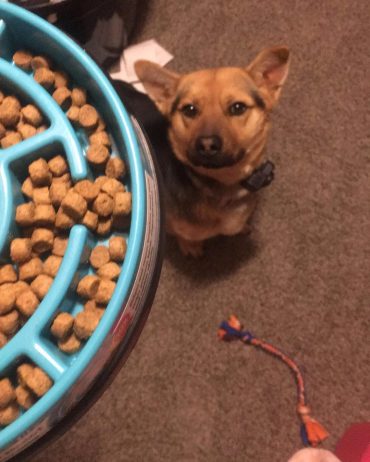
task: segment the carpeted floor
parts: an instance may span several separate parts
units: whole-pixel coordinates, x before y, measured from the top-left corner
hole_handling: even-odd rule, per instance
[[[370,135],[370,77],[370,7],[365,0],[333,0],[329,2],[278,0],[273,2],[266,0],[151,0],[135,41],[154,38],[175,55],[171,68],[184,72],[203,67],[226,65],[245,65],[265,46],[284,43],[292,49],[291,71],[275,117],[267,154],[277,165],[277,180],[263,194],[254,222],[254,231],[249,238],[219,239],[209,243],[206,258],[200,261],[185,260],[179,253],[173,242],[169,241],[158,293],[149,319],[135,350],[111,387],[92,409],[72,430],[34,460],[38,462],[78,461],[83,462],[216,462],[237,461],[284,462],[300,447],[299,428],[295,412],[295,387],[293,378],[284,365],[261,353],[237,343],[225,344],[216,340],[217,323],[235,311],[250,330],[279,346],[296,358],[303,367],[314,416],[329,428],[331,436],[324,447],[332,449],[342,433],[351,423],[370,419],[369,396],[370,364],[369,330],[370,298]]]

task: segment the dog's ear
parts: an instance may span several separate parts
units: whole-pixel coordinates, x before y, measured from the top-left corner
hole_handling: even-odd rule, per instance
[[[135,71],[143,85],[149,96],[157,106],[160,111],[165,115],[169,113],[172,102],[175,96],[177,87],[180,77],[179,75],[149,61],[141,60],[134,63]]]
[[[276,104],[279,98],[281,91],[281,89],[288,75],[290,60],[290,53],[288,48],[283,46],[268,48],[259,53],[258,55],[248,67],[247,70],[254,80],[258,87],[265,89],[270,97],[272,106]]]

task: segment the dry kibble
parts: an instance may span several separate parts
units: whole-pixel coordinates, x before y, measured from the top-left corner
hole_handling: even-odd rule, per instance
[[[12,287],[8,287],[0,286],[0,315],[2,315],[6,314],[12,310],[14,306],[15,302],[15,296],[14,291]]]
[[[43,123],[43,118],[41,113],[37,107],[31,104],[30,104],[28,105],[27,105],[21,109],[21,113],[24,121],[25,122],[37,128],[38,127]]]
[[[45,67],[41,67],[35,70],[34,77],[35,81],[45,88],[49,89],[53,86],[55,78],[54,72],[53,72]]]
[[[100,191],[100,187],[90,180],[85,179],[87,180],[82,180],[78,182],[74,185],[74,190],[78,193],[88,202],[90,202],[94,200],[98,195]]]
[[[67,116],[69,120],[73,123],[77,124],[79,122],[79,118],[80,108],[77,106],[72,105],[67,112]]]
[[[19,382],[22,386],[26,386],[27,379],[30,374],[32,374],[34,367],[29,364],[25,363],[24,363],[17,368],[17,377]]]
[[[33,314],[40,303],[39,299],[33,291],[33,290],[29,289],[29,290],[22,292],[16,299],[15,305],[21,314],[28,318]]]
[[[14,333],[18,328],[19,324],[19,315],[17,311],[13,310],[8,313],[0,316],[0,330],[3,334],[10,335]]]
[[[74,333],[73,331],[72,334],[64,339],[58,341],[58,346],[60,350],[68,354],[72,354],[78,351],[81,347],[81,342]]]
[[[51,175],[48,164],[45,159],[40,158],[30,164],[28,168],[29,173],[33,184],[37,186],[42,186],[49,185],[51,181]]]
[[[105,164],[108,160],[110,155],[108,150],[106,146],[97,144],[92,144],[88,149],[86,155],[88,161],[92,164],[96,166],[101,166]]]
[[[62,182],[57,182],[53,181],[50,187],[49,194],[51,202],[54,207],[58,207],[60,206],[62,201],[67,194],[70,188],[69,187],[66,183]]]
[[[99,131],[101,132],[96,132],[92,134],[89,138],[89,141],[91,145],[95,144],[102,145],[109,147],[111,146],[111,142],[109,136],[106,131]]]
[[[13,56],[13,61],[16,66],[26,71],[31,69],[31,65],[32,57],[33,57],[29,52],[21,50],[18,50]]]
[[[103,119],[102,120],[100,116],[99,115],[98,124],[96,128],[96,132],[102,131],[106,129],[106,125]]]
[[[61,182],[59,183],[64,183],[69,187],[73,186],[72,185],[71,181],[71,177],[69,173],[65,173],[59,177],[54,177],[52,181],[55,183]]]
[[[54,92],[52,96],[57,103],[63,110],[67,110],[71,105],[72,100],[71,97],[71,93],[69,89],[65,87],[58,87]]]
[[[131,193],[127,192],[117,192],[114,198],[114,202],[113,215],[117,216],[122,215],[128,215],[131,211]]]
[[[110,280],[102,279],[99,284],[98,289],[94,297],[97,303],[106,304],[108,304],[114,292],[116,284],[112,281]]]
[[[3,284],[9,282],[14,282],[18,280],[17,275],[12,265],[10,264],[7,264],[0,266],[0,284]]]
[[[49,189],[46,185],[45,187],[38,187],[33,188],[33,202],[36,204],[50,204],[51,202]]]
[[[52,249],[53,245],[54,238],[54,234],[52,230],[45,228],[35,228],[32,234],[31,241],[33,250],[38,253],[43,253]]]
[[[99,217],[98,222],[98,224],[96,230],[97,234],[101,236],[106,236],[111,231],[112,227],[112,218],[110,217],[105,218],[103,217]]]
[[[8,340],[7,339],[6,335],[1,332],[0,333],[0,349],[4,347],[6,344]]]
[[[9,405],[16,398],[14,389],[9,379],[5,378],[0,380],[0,408],[3,408]]]
[[[48,128],[45,124],[40,126],[36,129],[36,133],[38,134],[43,132]]]
[[[96,213],[92,212],[89,210],[87,210],[87,211],[83,218],[81,222],[81,224],[85,225],[86,227],[92,231],[93,231],[97,228],[98,222],[98,216]]]
[[[86,129],[92,129],[97,126],[98,120],[98,114],[95,108],[92,106],[88,104],[84,104],[81,108],[79,114],[79,122],[82,127]]]
[[[116,179],[114,178],[109,178],[104,182],[101,187],[102,192],[104,192],[108,194],[112,197],[114,197],[117,192],[125,192],[125,188],[123,184]]]
[[[45,297],[51,286],[53,282],[53,278],[49,276],[43,274],[39,274],[34,280],[31,284],[31,288],[40,300],[41,300]]]
[[[17,125],[20,119],[21,112],[21,106],[17,98],[10,96],[6,96],[0,105],[0,122],[5,128],[14,127]]]
[[[103,176],[98,176],[95,180],[95,184],[101,189],[105,183],[106,182],[109,180],[109,177],[102,175]]]
[[[118,279],[120,272],[120,266],[115,262],[108,262],[102,266],[97,270],[97,274],[100,278],[105,279],[114,280]]]
[[[38,367],[34,367],[32,374],[28,374],[26,377],[26,385],[36,396],[41,397],[52,387],[53,383],[51,379],[49,378],[47,374]]]
[[[123,237],[119,236],[113,236],[109,241],[109,251],[110,257],[113,261],[117,261],[119,262],[123,261],[124,258],[126,253],[127,248],[127,244],[126,241]]]
[[[32,251],[32,247],[31,240],[26,238],[16,238],[11,242],[10,247],[10,255],[13,262],[20,263],[27,261],[31,258]]]
[[[77,288],[77,292],[81,297],[89,299],[94,298],[99,288],[100,281],[98,277],[95,275],[85,275],[79,282]]]
[[[16,298],[22,293],[30,289],[30,288],[29,284],[24,281],[20,280],[12,284],[12,289],[14,293]],[[4,284],[3,287],[5,286]]]
[[[43,266],[43,270],[44,274],[55,278],[59,270],[60,266],[62,262],[62,257],[57,256],[53,255],[50,255],[44,262]]]
[[[18,132],[23,140],[27,139],[35,135],[36,133],[36,128],[29,124],[22,124],[17,126],[19,127],[17,128]]]
[[[105,169],[105,173],[107,177],[109,177],[117,179],[123,178],[126,172],[126,169],[125,164],[123,160],[117,157],[111,157],[108,161]]]
[[[35,206],[32,202],[28,202],[30,203],[18,205],[15,212],[15,221],[21,226],[31,226],[33,223],[34,218],[35,214]]]
[[[108,248],[102,245],[97,245],[92,251],[90,255],[89,261],[91,265],[94,269],[98,269],[110,261],[110,256]]]
[[[49,204],[39,204],[35,206],[34,224],[37,226],[50,226],[54,224],[56,216],[56,214],[53,206]]]
[[[57,213],[56,215],[55,226],[60,229],[63,230],[67,230],[71,228],[75,223],[75,222],[72,217],[63,212],[62,208],[60,208]]]
[[[4,137],[6,134],[6,130],[7,132],[6,128],[3,125],[3,124],[0,123],[0,139]]]
[[[78,193],[72,190],[71,189],[63,200],[61,204],[64,212],[69,215],[73,218],[77,220],[81,219],[85,214],[87,210],[87,203],[85,199]]]
[[[73,326],[74,332],[78,338],[83,340],[89,338],[92,334],[98,325],[100,318],[99,314],[94,310],[87,311],[83,311],[77,314],[75,318]]]
[[[53,255],[60,256],[58,257],[63,257],[65,253],[68,243],[68,237],[60,236],[56,236],[53,244],[52,251]]]
[[[82,88],[76,87],[72,89],[72,99],[73,105],[78,106],[76,107],[81,107],[85,105],[87,100],[86,95],[86,90]]]
[[[27,177],[25,181],[23,182],[21,190],[22,192],[27,198],[32,199],[33,195],[33,186],[32,181],[30,177]]]
[[[92,206],[92,210],[100,216],[98,217],[107,217],[111,215],[113,211],[114,203],[112,197],[105,193],[99,193],[97,197],[94,201]]]
[[[61,155],[57,155],[48,161],[48,165],[49,169],[53,176],[59,177],[66,173],[68,173],[68,165],[66,161]]]
[[[51,66],[50,59],[44,56],[38,55],[36,56],[34,56],[31,61],[31,66],[33,70],[36,70],[41,68],[45,68],[49,69]]]
[[[73,316],[66,312],[64,312],[57,315],[53,322],[51,326],[51,332],[53,336],[59,339],[63,339],[67,337],[71,334],[73,326],[74,320]]]
[[[0,409],[0,426],[4,426],[8,425],[18,418],[20,411],[18,405],[15,403],[11,403],[6,407],[2,409]]]
[[[54,72],[55,81],[54,84],[56,88],[64,87],[68,87],[69,81],[68,75],[64,72],[59,70]]]
[[[19,279],[25,281],[30,281],[42,273],[43,268],[43,264],[40,258],[36,257],[33,258],[27,262],[20,265],[19,266]]]
[[[23,409],[28,410],[35,402],[36,401],[33,395],[27,388],[22,386],[23,385],[18,385],[15,390],[15,393],[17,402]]]
[[[4,149],[8,148],[22,141],[22,136],[17,132],[13,131],[1,139],[1,147]]]

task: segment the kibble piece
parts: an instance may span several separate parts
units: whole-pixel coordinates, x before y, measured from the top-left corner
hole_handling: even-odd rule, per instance
[[[27,262],[20,265],[19,266],[19,279],[22,280],[26,281],[30,281],[38,276],[38,275],[42,273],[43,268],[43,264],[40,258],[36,257],[33,258]]]
[[[72,100],[71,97],[71,93],[69,89],[65,87],[58,87],[54,92],[52,96],[57,103],[63,110],[67,110],[71,105]]]
[[[50,255],[44,262],[43,266],[43,270],[44,274],[55,278],[59,270],[60,266],[62,262],[62,257],[57,256],[53,255]]]
[[[31,202],[26,203],[28,204],[22,204],[17,206],[15,213],[15,221],[21,226],[30,226],[33,224],[33,220],[35,215],[35,205]]]
[[[59,177],[68,172],[68,165],[66,161],[61,155],[57,155],[48,161],[48,166],[53,176],[55,176]]]
[[[123,178],[126,172],[126,168],[125,164],[123,160],[117,157],[111,157],[108,161],[105,169],[105,173],[107,177],[109,177],[117,179]]]
[[[108,180],[103,183],[101,187],[102,192],[104,192],[108,194],[112,197],[114,197],[117,192],[125,192],[125,188],[123,184],[119,181],[114,178],[108,178]]]
[[[74,320],[73,316],[67,312],[63,312],[58,314],[54,320],[51,326],[51,332],[53,336],[59,339],[63,339],[67,337],[71,334],[73,326]]]
[[[97,305],[95,301],[96,300],[88,300],[84,305],[84,310],[90,311],[88,310],[93,310],[97,309]]]
[[[23,50],[18,50],[13,56],[13,61],[16,66],[26,71],[31,69],[31,61],[33,56],[28,52]]]
[[[4,137],[6,134],[6,130],[7,132],[6,128],[3,125],[3,124],[0,123],[0,139]]]
[[[53,282],[53,278],[47,275],[41,274],[37,276],[31,284],[31,288],[35,293],[40,300],[41,300],[45,297],[51,286]]]
[[[60,206],[62,201],[67,194],[69,190],[69,188],[67,184],[63,182],[57,182],[53,181],[50,187],[49,194],[51,202],[54,207],[58,207]]]
[[[81,347],[81,342],[74,333],[73,331],[72,334],[64,339],[58,341],[58,345],[59,349],[65,353],[70,354],[72,354],[78,351]]]
[[[72,89],[72,101],[75,106],[80,107],[84,106],[86,103],[87,99],[86,94],[86,90],[82,88],[78,87],[76,87]]]
[[[33,70],[36,70],[41,68],[45,68],[49,69],[51,67],[51,63],[49,58],[44,56],[38,55],[36,56],[34,56],[31,61],[31,66]]]
[[[98,314],[94,309],[89,311],[83,311],[77,314],[75,318],[73,326],[74,332],[78,338],[83,340],[89,338],[92,334],[98,325],[100,318]]]
[[[49,204],[39,204],[35,206],[34,224],[37,226],[50,226],[54,224],[56,216],[56,214],[53,206]]]
[[[14,333],[18,328],[19,324],[19,315],[17,311],[18,310],[13,310],[8,313],[0,316],[0,332],[1,332],[6,335],[10,335]]]
[[[69,120],[73,123],[77,124],[79,122],[79,118],[80,108],[77,106],[72,105],[67,112],[67,116]]]
[[[99,193],[97,197],[94,201],[92,206],[92,210],[100,216],[98,217],[107,217],[111,215],[113,211],[114,203],[112,197],[105,193]]]
[[[1,332],[0,333],[0,349],[4,347],[6,344],[8,340],[7,339],[6,335]]]
[[[17,275],[12,265],[10,264],[7,264],[0,266],[0,284],[3,284],[9,282],[14,282],[18,280]]]
[[[41,397],[52,387],[53,383],[51,379],[49,378],[47,374],[38,367],[34,367],[32,373],[26,376],[26,385],[36,396]]]
[[[68,237],[62,236],[56,236],[53,244],[52,251],[53,255],[60,256],[58,257],[63,257],[65,253],[68,243]]]
[[[114,292],[116,285],[113,281],[105,279],[101,279],[99,284],[98,289],[94,297],[97,303],[106,304],[108,304]]]
[[[81,297],[91,299],[89,298],[94,298],[94,297],[98,290],[100,282],[99,278],[95,275],[85,275],[79,282],[77,288],[77,292]]]
[[[102,175],[103,176],[98,176],[95,180],[95,184],[101,189],[105,183],[106,182],[109,180],[109,177]]]
[[[16,238],[11,242],[10,247],[10,256],[13,262],[20,263],[27,261],[31,258],[32,248],[31,240],[26,238]]]
[[[14,291],[12,287],[8,287],[0,286],[0,315],[3,315],[8,313],[13,309],[15,302],[15,296]]]
[[[92,134],[89,138],[89,141],[91,145],[95,144],[102,145],[109,147],[111,146],[111,142],[108,133],[105,131],[99,131],[101,132],[96,132]]]
[[[0,409],[0,426],[4,426],[8,425],[18,418],[20,411],[18,405],[15,403],[11,403],[6,407],[2,409]]]
[[[34,368],[32,365],[25,363],[24,363],[17,368],[17,377],[19,382],[22,386],[26,386],[26,384],[27,378],[29,374],[32,374]]]
[[[98,124],[96,128],[96,132],[102,131],[106,129],[106,125],[103,119],[99,116]]]
[[[88,104],[84,104],[81,108],[79,114],[79,122],[82,127],[86,129],[92,129],[97,126],[98,120],[98,114],[95,108],[92,106]]]
[[[33,202],[38,205],[39,204],[50,204],[51,202],[49,190],[50,189],[46,186],[44,187],[33,188]]]
[[[33,186],[32,181],[30,177],[27,177],[25,181],[23,182],[21,190],[22,192],[27,198],[32,199],[33,193]]]
[[[18,132],[23,140],[27,139],[35,135],[36,133],[36,128],[29,124],[22,124],[17,126],[19,127],[17,128]]]
[[[90,255],[89,261],[91,265],[94,269],[98,269],[110,261],[110,256],[108,248],[102,245],[97,245],[92,251]]]
[[[48,164],[45,159],[40,158],[30,164],[28,168],[29,173],[33,184],[37,186],[42,186],[49,185],[51,181],[51,175]]]
[[[22,141],[22,136],[17,132],[13,131],[1,139],[1,147],[4,149],[6,149]]]
[[[12,289],[14,293],[16,298],[22,293],[30,289],[30,288],[29,284],[24,281],[20,280],[12,284]]]
[[[37,128],[38,127],[43,123],[43,118],[41,113],[37,107],[31,104],[27,105],[21,109],[21,113],[24,121],[29,124]]]
[[[40,303],[39,299],[33,291],[33,290],[30,289],[20,294],[17,298],[15,304],[20,313],[27,317],[27,318],[31,316],[35,311]]]
[[[118,215],[128,215],[131,211],[131,193],[127,192],[118,192],[114,197],[114,202],[113,215],[117,216]]]
[[[73,186],[72,185],[71,181],[71,177],[69,173],[65,173],[59,177],[55,177],[53,178],[53,182],[56,183],[61,182],[59,183],[64,183],[69,187]]]
[[[105,279],[113,280],[117,280],[119,276],[120,272],[120,266],[115,262],[108,262],[102,266],[97,270],[97,274],[100,278]]]
[[[20,119],[21,112],[21,106],[17,98],[13,96],[6,96],[0,105],[0,121],[5,128],[15,127],[18,123]]]
[[[45,124],[40,126],[36,129],[36,133],[38,134],[43,132],[48,128]]]
[[[99,217],[98,222],[98,224],[96,230],[97,234],[101,236],[105,236],[105,235],[109,234],[112,228],[112,218],[110,217],[105,218],[103,217]]]
[[[56,88],[63,87],[68,87],[69,81],[68,75],[63,71],[57,70],[59,71],[54,71],[55,79],[55,80],[54,84]]]
[[[82,180],[78,182],[74,185],[74,190],[82,196],[88,202],[90,202],[94,200],[98,195],[100,191],[100,190],[99,186],[94,183],[90,180],[85,179],[87,180]]]
[[[0,408],[3,408],[7,406],[13,401],[14,401],[16,397],[14,389],[9,379],[5,378],[0,380]]]
[[[81,224],[85,225],[86,227],[92,231],[93,231],[97,228],[98,222],[98,216],[96,213],[92,212],[89,210],[87,210],[87,211],[83,218],[81,222]]]
[[[18,385],[15,390],[16,399],[18,404],[24,409],[27,410],[35,403],[35,399],[32,393],[26,388],[21,385]]]
[[[60,229],[63,230],[67,230],[71,228],[75,223],[75,222],[72,217],[63,212],[62,208],[60,208],[57,213],[56,215],[55,226]]]
[[[96,166],[101,166],[105,164],[108,160],[110,155],[108,150],[106,146],[97,144],[94,144],[89,147],[86,154],[87,160],[92,164]]]
[[[123,237],[119,236],[113,236],[109,241],[109,250],[110,258],[114,261],[120,262],[123,261],[126,253],[127,247],[127,245],[126,241]]]
[[[87,210],[87,203],[85,199],[78,193],[72,190],[71,189],[63,200],[61,204],[64,212],[69,215],[73,218],[77,220],[81,219],[85,214]]]
[[[50,71],[52,70],[42,67],[35,70],[34,77],[35,81],[45,88],[49,89],[53,86],[55,78],[54,72]]]
[[[32,234],[31,241],[33,250],[38,253],[43,253],[52,249],[53,245],[54,238],[54,234],[52,230],[45,228],[36,228]]]

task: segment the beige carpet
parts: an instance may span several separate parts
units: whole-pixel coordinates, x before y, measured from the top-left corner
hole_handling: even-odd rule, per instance
[[[370,108],[370,9],[367,1],[333,0],[329,2],[282,0],[152,0],[135,41],[155,38],[176,57],[170,68],[185,72],[203,67],[227,65],[246,65],[262,47],[282,43],[287,44],[292,50],[291,72],[276,115],[267,153],[277,166],[277,180],[264,193],[254,220],[254,231],[249,238],[220,239],[208,244],[206,259],[198,262],[182,258],[173,242],[169,241],[160,285],[151,315],[135,350],[111,387],[92,409],[73,429],[34,460],[38,462],[78,461],[83,462],[215,462],[238,461],[284,462],[301,446],[295,408],[295,387],[293,378],[285,366],[262,353],[237,343],[227,345],[216,340],[217,324],[232,312],[237,312],[250,330],[279,346],[298,360],[303,367],[314,415],[329,429],[331,436],[324,447],[332,449],[343,431],[353,422],[370,420],[369,395],[370,365],[369,329],[370,299]]]

